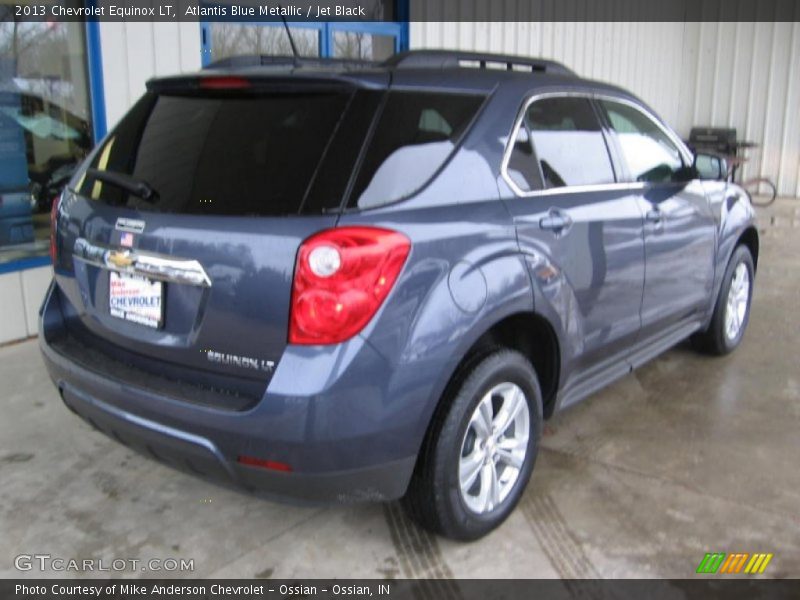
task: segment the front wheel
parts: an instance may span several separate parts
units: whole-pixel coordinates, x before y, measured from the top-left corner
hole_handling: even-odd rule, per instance
[[[464,540],[478,539],[500,525],[514,509],[530,477],[537,453],[542,421],[542,398],[534,369],[523,355],[513,350],[498,350],[480,361],[461,383],[447,409],[439,411],[419,459],[404,505],[411,516],[424,527],[447,537]]]
[[[754,273],[754,265],[751,253],[746,246],[740,245],[735,249],[723,276],[723,281],[709,328],[692,338],[695,345],[700,349],[711,354],[722,355],[729,353],[740,344],[749,321],[750,307],[753,293]]]

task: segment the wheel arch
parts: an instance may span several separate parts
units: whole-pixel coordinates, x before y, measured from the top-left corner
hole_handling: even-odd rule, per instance
[[[756,227],[751,225],[744,230],[739,236],[735,245],[734,244],[734,249],[740,245],[746,246],[749,250],[753,259],[754,271],[757,271],[760,242],[758,233]]]
[[[417,457],[417,461],[411,481],[418,477],[420,464],[432,450],[435,443],[434,433],[443,421],[464,377],[482,360],[496,350],[507,348],[519,351],[530,361],[537,375],[542,395],[544,419],[549,418],[554,411],[559,385],[561,362],[560,347],[556,331],[547,319],[536,312],[526,311],[512,313],[501,318],[485,330],[469,347],[450,374],[428,422]]]
[[[513,313],[498,320],[484,331],[463,354],[456,366],[452,371],[434,410],[425,435],[425,440],[429,438],[442,412],[446,410],[463,379],[476,364],[497,349],[506,348],[518,351],[529,360],[536,372],[542,394],[544,417],[548,418],[553,412],[559,386],[561,363],[560,346],[555,329],[546,318],[536,312],[526,311]]]
[[[542,394],[544,412],[548,418],[552,412],[558,388],[561,362],[559,341],[556,332],[547,319],[535,312],[524,312],[507,316],[490,327],[473,345],[467,353],[479,352],[480,348],[502,347],[518,351],[530,361],[536,372]]]

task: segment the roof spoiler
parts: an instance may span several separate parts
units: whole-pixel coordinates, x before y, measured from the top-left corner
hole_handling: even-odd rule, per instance
[[[299,91],[324,93],[351,90],[359,85],[352,80],[333,74],[329,76],[315,74],[294,76],[285,73],[243,74],[231,74],[207,72],[150,79],[146,84],[147,90],[157,93],[188,95],[201,94],[209,92],[242,94],[267,92],[276,93],[290,93]]]
[[[471,67],[484,69],[491,68],[563,75],[575,76],[575,73],[560,63],[545,59],[486,53],[449,50],[414,50],[396,54],[385,61],[384,66],[394,68],[421,68],[438,69]]]
[[[333,67],[344,68],[367,68],[377,66],[377,62],[362,60],[327,58],[261,55],[241,55],[221,59],[207,65],[203,69],[219,69],[242,68],[262,66],[287,67],[316,67],[329,68]]]

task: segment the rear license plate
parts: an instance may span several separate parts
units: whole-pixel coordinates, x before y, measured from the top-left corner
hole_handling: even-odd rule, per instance
[[[109,283],[109,311],[112,316],[153,328],[161,328],[163,320],[163,285],[161,281],[154,281],[138,275],[132,275],[111,271]]]

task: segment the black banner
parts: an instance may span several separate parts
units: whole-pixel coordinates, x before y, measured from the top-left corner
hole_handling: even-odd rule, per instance
[[[793,0],[519,0],[512,2],[485,0],[411,0],[396,5],[393,0],[64,0],[13,0],[0,6],[0,21],[138,21],[161,22],[188,21],[273,22],[285,19],[290,22],[357,21],[469,21],[492,22],[517,21],[569,22],[654,21],[800,21],[800,2]]]
[[[628,600],[658,600],[705,599],[746,600],[800,598],[800,580],[769,580],[744,577],[725,579],[713,576],[684,580],[375,580],[188,580],[152,580],[148,579],[82,580],[0,580],[0,597],[4,600],[88,600],[134,599],[149,600],[240,600],[301,598],[322,600],[378,598],[384,600],[457,600],[548,599],[565,600],[574,598]]]

